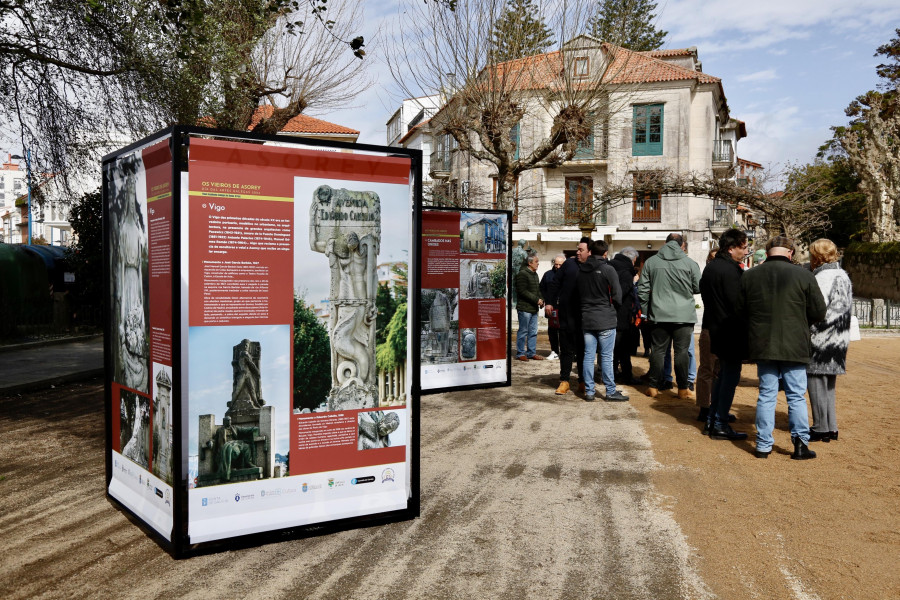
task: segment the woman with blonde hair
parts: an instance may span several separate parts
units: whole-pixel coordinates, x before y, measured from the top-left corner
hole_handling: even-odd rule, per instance
[[[811,326],[811,359],[807,368],[808,390],[812,407],[813,425],[810,431],[810,441],[829,441],[838,439],[838,430],[836,422],[835,393],[836,376],[845,373],[852,305],[852,287],[848,274],[840,267],[838,250],[833,242],[823,237],[810,245],[811,267],[827,305],[826,319]]]

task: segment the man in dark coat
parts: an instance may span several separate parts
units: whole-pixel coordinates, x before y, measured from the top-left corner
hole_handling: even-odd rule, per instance
[[[560,354],[559,339],[559,324],[558,313],[556,319],[552,319],[552,312],[546,309],[545,313],[549,320],[548,325],[548,336],[551,348],[551,352],[547,358],[551,360],[558,359]],[[550,287],[559,269],[564,263],[566,259],[563,254],[559,254],[554,259],[553,264],[551,269],[545,272],[540,282],[540,291],[545,300],[550,297]]]
[[[608,244],[602,240],[592,242],[590,249],[591,254],[587,260],[579,265],[577,285],[581,305],[584,346],[584,357],[582,367],[582,374],[585,381],[585,401],[594,401],[594,361],[599,349],[601,372],[606,394],[600,394],[606,401],[627,401],[629,398],[616,389],[613,372],[613,353],[615,345],[617,321],[617,308],[621,301],[621,290],[616,272],[607,262]]]
[[[621,382],[628,385],[637,385],[643,383],[638,379],[634,377],[632,368],[631,355],[636,347],[640,333],[634,322],[634,318],[638,309],[636,298],[636,274],[635,263],[640,254],[632,247],[628,246],[622,249],[609,263],[616,271],[622,294],[622,301],[617,312],[617,328],[614,355],[614,368],[621,367]]]
[[[805,394],[807,386],[806,368],[811,356],[810,325],[820,321],[826,316],[826,303],[812,272],[791,263],[794,249],[792,239],[776,235],[767,244],[767,258],[764,263],[744,273],[741,279],[741,293],[738,299],[737,311],[746,317],[750,359],[756,361],[759,381],[759,391],[756,415],[756,457],[767,458],[773,448],[776,402],[780,379],[783,385],[788,405],[788,418],[794,450],[790,458],[801,460],[815,457],[815,453],[808,449],[809,427]]]
[[[560,321],[560,383],[555,393],[560,396],[566,394],[570,388],[569,380],[574,362],[579,383],[579,392],[583,392],[584,388],[581,366],[583,362],[584,342],[582,331],[580,303],[576,287],[576,281],[579,269],[578,265],[588,259],[590,238],[582,237],[578,245],[575,257],[567,259],[557,273],[550,287],[550,295],[547,301],[547,311],[557,309]]]
[[[741,373],[742,361],[747,355],[747,338],[745,324],[736,309],[741,291],[742,263],[748,252],[747,234],[737,229],[728,229],[719,238],[719,250],[714,259],[706,266],[700,281],[700,289],[704,307],[702,327],[710,333],[710,352],[718,358],[719,369],[712,386],[706,429],[712,439],[731,440],[740,440],[748,438],[746,433],[734,431],[729,424],[729,414]]]

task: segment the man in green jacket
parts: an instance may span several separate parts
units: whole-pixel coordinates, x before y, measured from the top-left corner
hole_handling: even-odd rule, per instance
[[[696,319],[694,294],[699,294],[700,269],[696,262],[689,258],[684,251],[686,246],[681,234],[672,233],[667,236],[665,245],[659,252],[646,261],[638,283],[638,296],[649,320],[652,324],[650,366],[648,376],[650,386],[646,395],[657,397],[665,357],[670,343],[674,346],[674,367],[679,398],[692,399],[688,386],[689,358],[688,350],[693,341],[693,329]]]
[[[515,276],[515,287],[517,295],[517,302],[516,306],[519,323],[517,337],[517,360],[544,360],[543,356],[536,354],[536,342],[538,323],[538,309],[543,307],[544,303],[539,287],[539,280],[536,272],[540,261],[536,255],[530,255]]]
[[[812,272],[791,263],[794,247],[792,239],[776,235],[766,244],[767,258],[764,263],[745,272],[741,280],[741,292],[737,304],[737,312],[745,317],[748,326],[749,358],[757,362],[759,389],[756,416],[757,439],[755,455],[759,458],[767,458],[773,448],[776,402],[780,379],[783,385],[788,405],[788,417],[794,451],[791,458],[798,460],[815,458],[815,453],[808,448],[809,434],[808,414],[804,395],[807,387],[806,367],[811,358],[810,326],[826,316],[825,300]]]

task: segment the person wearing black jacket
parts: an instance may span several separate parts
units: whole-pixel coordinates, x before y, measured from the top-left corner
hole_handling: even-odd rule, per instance
[[[601,373],[606,393],[600,396],[608,401],[627,401],[629,398],[616,389],[613,372],[613,353],[615,345],[618,315],[617,309],[621,303],[621,290],[617,273],[609,264],[607,260],[608,244],[602,240],[592,242],[590,249],[591,255],[586,261],[580,264],[577,279],[577,287],[581,305],[584,351],[582,374],[586,385],[585,401],[594,401],[594,360],[599,349]]]
[[[551,269],[545,272],[540,281],[540,292],[545,299],[550,298],[550,287],[559,269],[564,263],[566,259],[564,255],[560,254],[554,258],[553,264]],[[558,359],[560,354],[559,339],[559,319],[551,319],[552,313],[546,310],[546,315],[550,320],[548,323],[548,336],[551,347],[551,352],[547,358],[551,360]]]
[[[629,246],[622,249],[609,263],[616,271],[622,294],[622,301],[617,312],[617,328],[614,355],[614,370],[618,365],[621,369],[621,382],[630,385],[637,385],[643,383],[634,377],[632,368],[631,357],[632,352],[636,345],[640,334],[638,329],[634,324],[634,318],[637,312],[636,289],[635,284],[637,271],[634,266],[639,255],[635,249]]]
[[[575,257],[567,259],[557,272],[549,288],[549,297],[545,298],[547,315],[556,308],[560,322],[560,383],[555,393],[564,396],[570,389],[569,381],[574,361],[579,383],[579,392],[583,392],[585,386],[580,366],[583,362],[584,342],[582,331],[580,303],[576,286],[579,264],[587,260],[589,253],[590,238],[582,237],[578,245]]]
[[[747,329],[741,314],[736,310],[741,292],[742,263],[748,252],[747,236],[742,230],[728,229],[720,236],[718,255],[706,266],[700,281],[700,290],[704,305],[702,327],[709,332],[711,353],[718,357],[719,371],[713,382],[706,427],[711,439],[730,440],[742,440],[747,438],[747,434],[733,430],[729,423],[729,414],[741,373],[742,360],[747,357]]]

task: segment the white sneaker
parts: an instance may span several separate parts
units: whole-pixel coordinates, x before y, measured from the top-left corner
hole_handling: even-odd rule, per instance
[[[551,351],[551,353],[545,358],[548,360],[557,360],[560,358],[559,357],[555,352]]]

